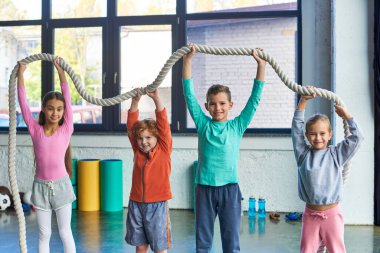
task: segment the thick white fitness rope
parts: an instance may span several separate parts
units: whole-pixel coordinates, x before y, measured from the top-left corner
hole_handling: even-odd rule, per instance
[[[21,253],[27,252],[26,238],[25,219],[21,205],[15,169],[16,132],[16,81],[18,69],[18,63],[12,71],[9,82],[9,113],[10,117],[9,130],[8,159],[8,168],[10,184],[19,223],[20,247]],[[146,93],[144,88],[138,88],[119,95],[112,98],[102,99],[93,97],[86,91],[84,86],[80,84],[80,80],[69,65],[60,58],[59,64],[68,74],[72,80],[79,94],[87,101],[93,104],[104,106],[109,106],[117,104],[135,96],[138,89],[144,94]],[[314,92],[319,96],[333,101],[338,104],[343,104],[340,98],[332,92],[327,90],[318,88],[310,89],[297,84],[288,77],[286,75],[271,56],[262,51],[258,51],[258,55],[269,63],[286,86],[293,91],[301,95],[309,95]],[[186,54],[191,51],[190,46],[185,46],[175,51],[167,61],[152,84],[146,85],[147,91],[152,91],[158,88],[174,64]],[[215,55],[240,55],[251,56],[253,48],[218,48],[194,44],[196,52]],[[44,53],[32,55],[20,61],[26,64],[40,60],[49,61],[53,62],[55,57],[54,55]],[[351,169],[350,163],[347,163],[343,170],[343,182],[347,182],[346,181]],[[343,120],[345,137],[350,134],[347,122]]]

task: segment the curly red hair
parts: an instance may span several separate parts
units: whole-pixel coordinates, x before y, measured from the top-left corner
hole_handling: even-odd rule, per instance
[[[139,138],[140,137],[142,132],[146,130],[150,132],[151,134],[157,138],[158,138],[159,133],[158,131],[157,122],[153,119],[146,119],[138,121],[132,126],[131,133],[135,138]]]

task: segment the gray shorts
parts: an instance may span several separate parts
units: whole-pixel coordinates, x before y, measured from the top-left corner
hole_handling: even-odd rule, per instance
[[[50,181],[43,180],[35,178],[33,183],[31,201],[36,209],[45,210],[56,210],[68,204],[71,204],[76,198],[73,189],[69,176],[64,177],[56,180]]]
[[[152,251],[161,251],[169,249],[171,244],[171,226],[169,214],[169,210],[167,201],[150,203],[141,203],[130,200],[128,206],[128,211],[126,225],[127,231],[125,239],[128,244],[135,246],[139,246],[149,244]]]

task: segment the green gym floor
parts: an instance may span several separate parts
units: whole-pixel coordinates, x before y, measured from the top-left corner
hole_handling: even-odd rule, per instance
[[[135,252],[134,248],[126,244],[124,240],[125,230],[126,209],[122,212],[113,213],[99,212],[84,212],[73,210],[72,227],[78,253],[82,252],[91,253],[108,253]],[[241,252],[285,253],[298,252],[301,227],[301,222],[285,222],[285,215],[281,214],[280,221],[275,223],[268,219],[262,220],[249,220],[246,213],[242,216],[241,237]],[[172,225],[173,242],[171,252],[184,253],[195,252],[194,220],[194,213],[189,210],[170,210]],[[345,240],[347,252],[380,252],[380,227],[372,226],[345,226]],[[14,211],[0,212],[0,253],[11,253],[20,252],[17,217]],[[35,212],[26,214],[27,246],[28,252],[37,252],[38,238],[37,226]],[[50,244],[51,253],[63,252],[62,244],[59,237],[55,217],[53,215],[53,232]],[[216,221],[214,241],[214,253],[222,252],[218,222]]]

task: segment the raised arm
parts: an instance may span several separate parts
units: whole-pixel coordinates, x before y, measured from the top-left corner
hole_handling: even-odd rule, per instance
[[[137,93],[135,97],[133,97],[131,103],[129,111],[131,112],[135,112],[138,111],[139,107],[138,108],[139,102],[140,100],[142,95],[140,90],[138,89],[137,88]]]
[[[305,140],[305,132],[304,115],[308,100],[313,99],[316,95],[314,92],[312,95],[308,96],[309,95],[303,96],[302,96],[297,106],[292,122],[292,127],[291,132],[293,144],[293,147],[297,163],[298,165],[301,161],[304,153],[308,148],[307,144]]]
[[[56,57],[53,62],[59,76],[62,94],[65,100],[65,104],[64,123],[68,126],[73,130],[73,116],[71,102],[71,98],[70,91],[66,77],[64,71],[58,62],[62,58]]]
[[[314,93],[311,94],[313,95],[307,95],[301,96],[301,98],[297,106],[297,110],[302,111],[304,111],[306,108],[308,100],[312,99],[316,97],[316,94]],[[311,87],[307,86],[309,87],[307,88],[313,88]]]
[[[24,79],[24,73],[26,69],[26,65],[20,62],[18,62],[19,67],[18,72],[18,83],[17,81],[18,97],[19,103],[22,114],[22,115],[30,133],[32,134],[34,133],[34,129],[38,124],[34,119],[27,103],[26,93]]]
[[[259,56],[257,52],[258,50],[262,51],[262,49],[257,48],[252,51],[252,57],[256,60],[257,64],[257,68],[256,77],[254,81],[254,84],[252,89],[251,94],[245,106],[238,117],[235,118],[234,121],[237,122],[238,127],[241,134],[243,134],[246,129],[250,123],[257,109],[258,105],[260,101],[263,88],[265,79],[265,73],[266,61]]]
[[[128,112],[127,125],[128,136],[132,147],[134,151],[138,149],[138,148],[135,137],[134,137],[132,133],[132,129],[134,125],[138,120],[139,116],[139,109],[138,105],[142,95],[140,90],[138,89],[137,88],[137,93],[135,97],[133,97],[131,103],[130,108]]]
[[[61,85],[63,83],[67,83],[67,81],[65,73],[61,66],[60,66],[58,62],[61,58],[59,57],[55,57],[54,61],[53,62],[54,65],[58,73]]]
[[[157,88],[156,90],[152,92],[148,92],[147,90],[146,94],[154,101],[156,108],[156,112],[155,110],[157,126],[159,131],[159,135],[158,137],[160,141],[160,142],[167,152],[171,152],[172,146],[172,142],[170,126],[165,108],[160,98],[159,93]]]
[[[252,51],[252,55],[255,60],[256,60],[257,64],[256,80],[263,81],[265,81],[265,75],[266,61],[258,55],[257,51],[264,51],[260,48],[256,48]]]
[[[24,73],[26,69],[26,65],[22,63],[19,60],[18,65],[19,66],[18,73],[18,86],[22,86],[26,85],[24,83]]]
[[[195,48],[192,44],[191,46],[191,52],[183,56],[183,79],[187,79],[192,78],[192,60],[196,52]]]
[[[152,99],[155,104],[157,112],[158,111],[162,111],[164,108],[163,104],[159,96],[158,89],[157,89],[152,92],[150,92],[146,91],[146,94]]]
[[[188,54],[183,56],[183,89],[185,97],[185,99],[189,112],[191,116],[194,121],[197,128],[205,122],[206,122],[207,118],[203,112],[201,108],[195,95],[192,76],[192,60],[196,52],[195,47],[191,45],[191,50]]]
[[[338,143],[336,147],[336,151],[338,163],[342,166],[344,166],[348,160],[349,161],[358,150],[362,141],[364,140],[363,134],[346,107],[339,105],[335,104],[335,112],[343,119],[347,121],[349,128],[351,134],[345,138],[342,142]]]
[[[335,104],[335,112],[338,113],[336,114],[342,118],[342,119],[347,120],[351,119],[352,117],[348,110],[347,109],[347,108],[342,105],[339,105]]]

